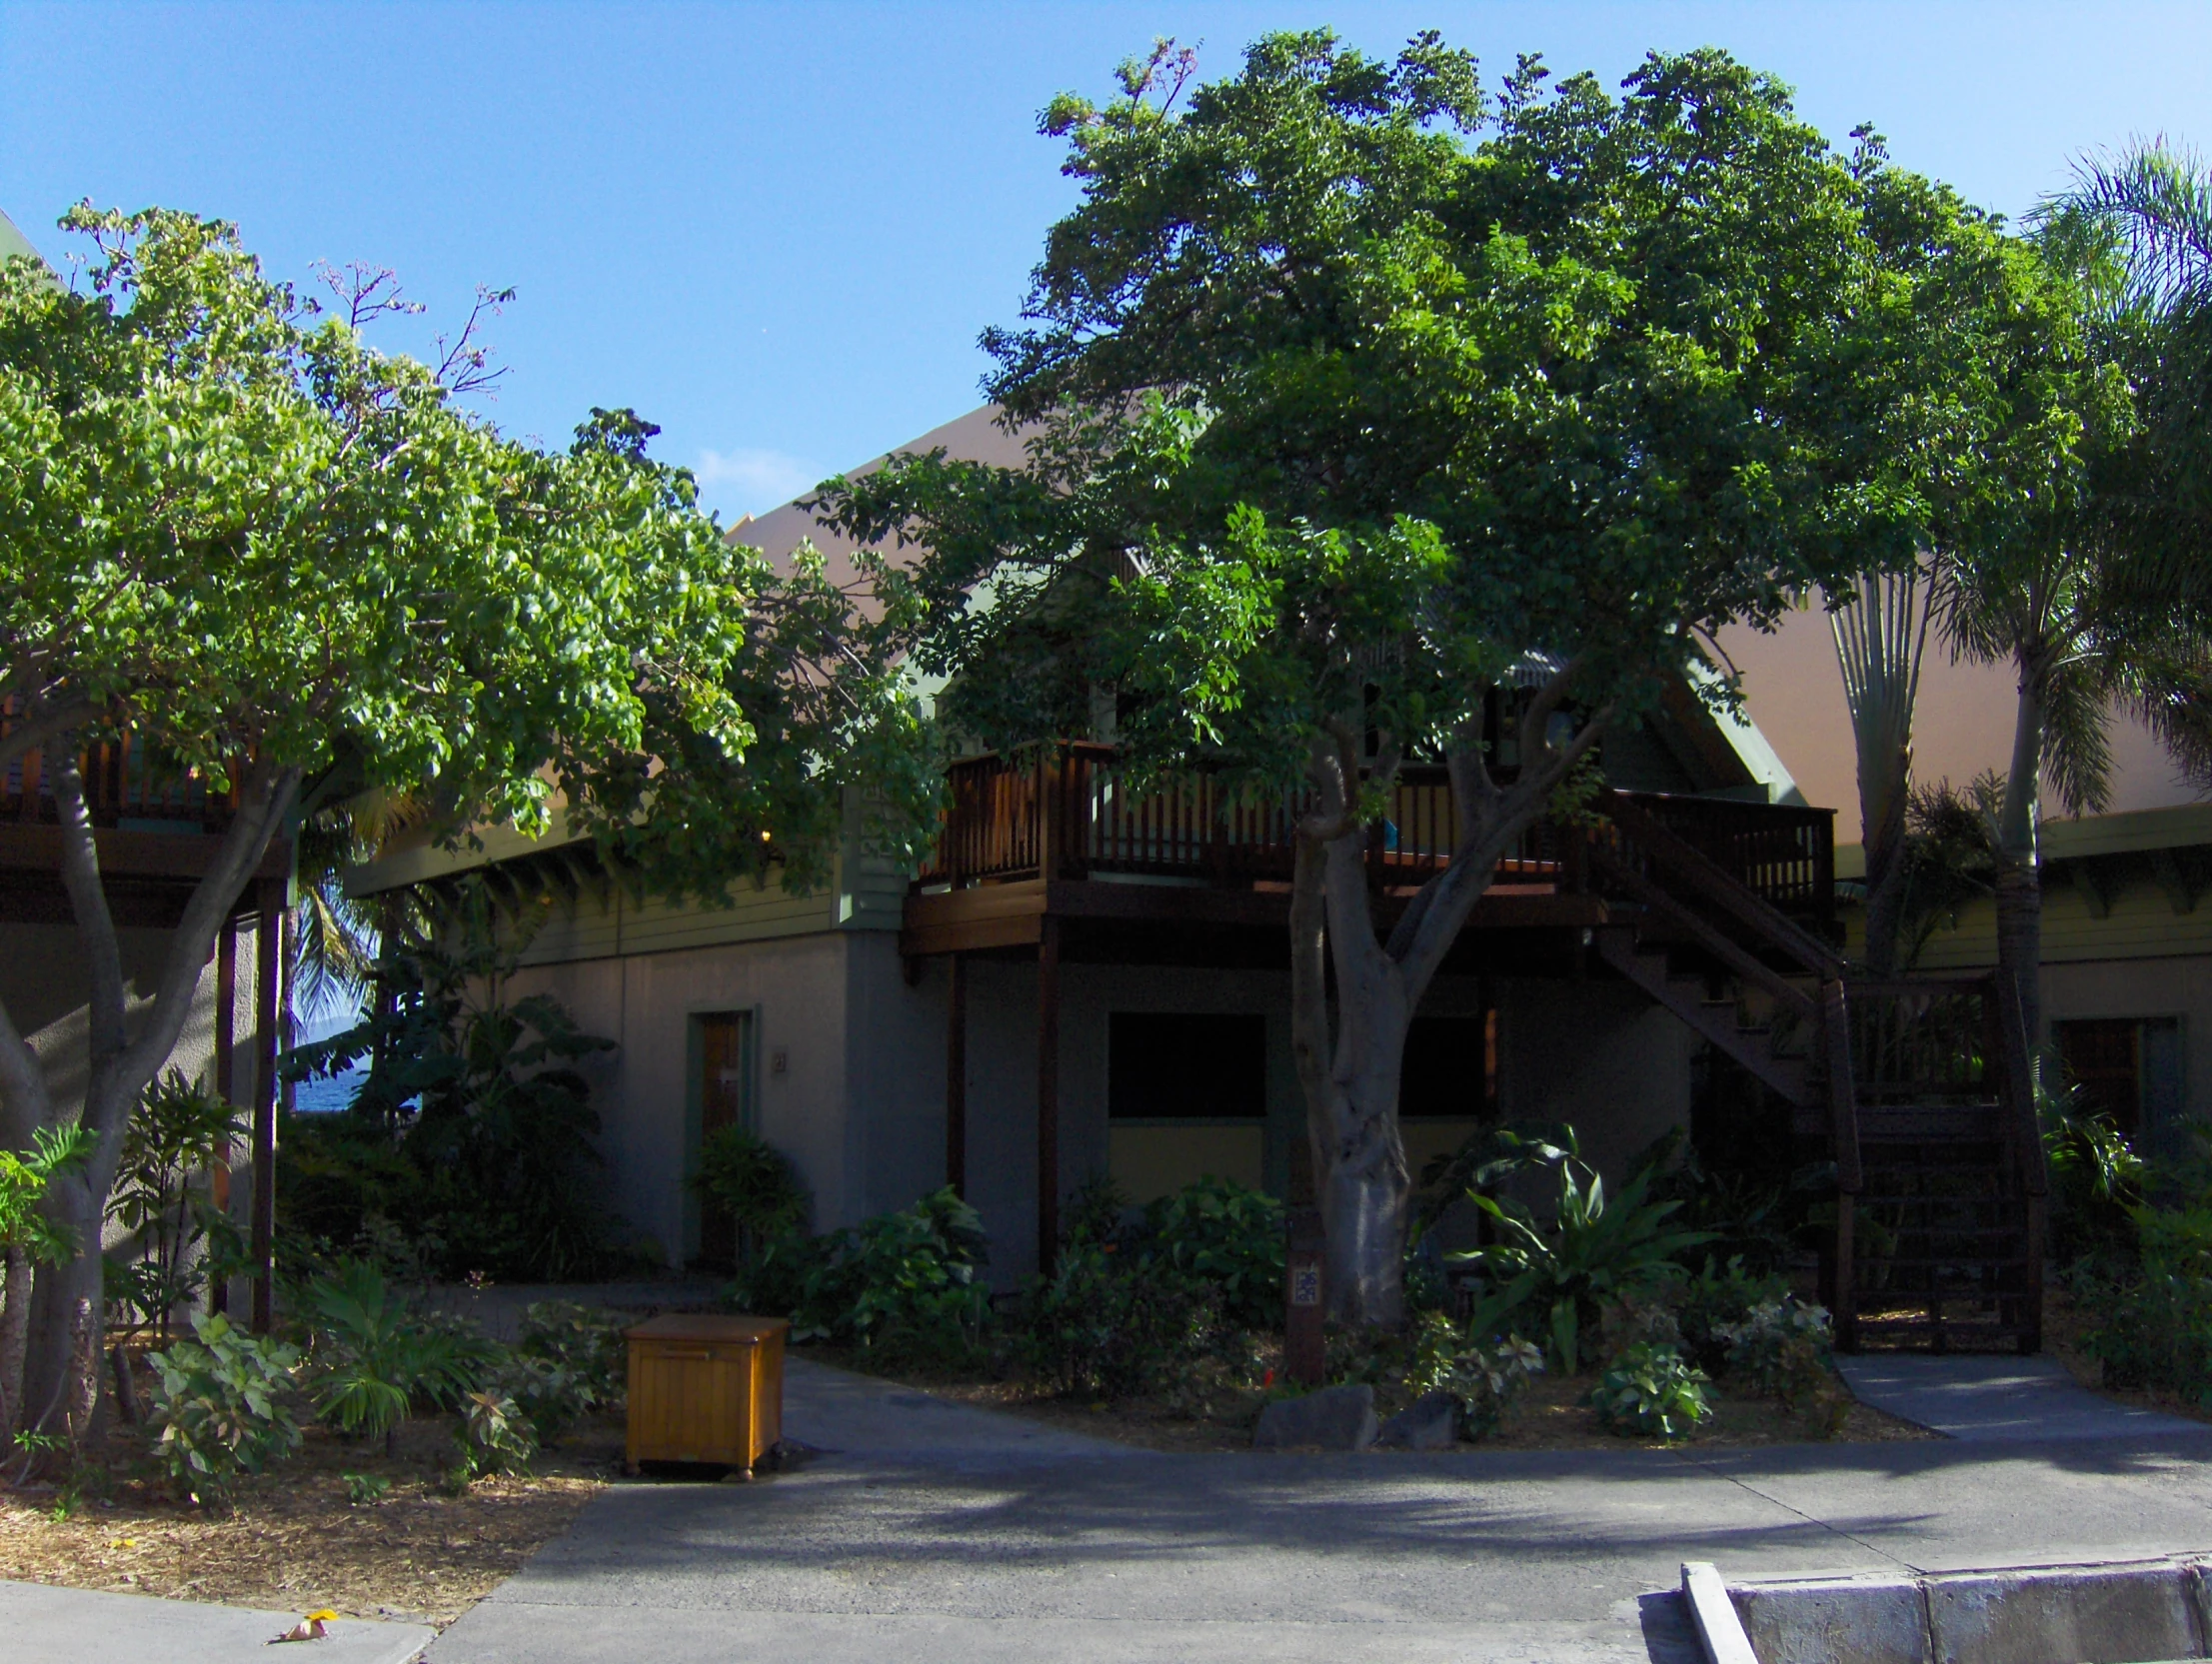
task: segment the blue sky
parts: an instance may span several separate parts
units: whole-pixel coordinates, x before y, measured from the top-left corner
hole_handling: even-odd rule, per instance
[[[708,501],[730,518],[774,506],[829,471],[864,460],[972,408],[983,367],[977,332],[1014,318],[1045,227],[1073,201],[1056,145],[1035,135],[1035,114],[1058,89],[1107,90],[1111,65],[1164,33],[1202,44],[1201,72],[1225,75],[1257,32],[1323,24],[1378,52],[1429,25],[1480,54],[1490,81],[1522,50],[1617,80],[1648,49],[1718,44],[1795,85],[1802,109],[1834,137],[1871,120],[1903,161],[2010,215],[2063,184],[2071,157],[2149,133],[2212,144],[2212,5],[1725,4],[907,4],[169,6],[0,3],[0,205],[51,258],[65,249],[52,221],[72,201],[181,207],[236,220],[276,274],[307,282],[315,259],[391,265],[432,310],[423,330],[388,329],[387,345],[423,351],[432,327],[457,323],[479,281],[520,291],[491,334],[512,371],[491,414],[510,432],[561,443],[591,405],[633,405],[666,429],[656,453],[700,470]]]

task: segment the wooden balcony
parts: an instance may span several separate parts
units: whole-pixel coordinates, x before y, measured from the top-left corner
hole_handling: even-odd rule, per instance
[[[236,792],[215,792],[198,772],[166,769],[128,734],[121,741],[96,743],[80,754],[79,765],[103,871],[121,922],[166,927],[192,885],[209,869],[236,806]],[[46,756],[35,749],[7,766],[0,778],[0,917],[21,921],[65,922],[70,916],[56,880],[62,847],[59,816]],[[274,839],[255,876],[272,880],[289,874],[292,858],[287,840]],[[13,711],[0,707],[0,737],[11,727]]]
[[[1143,792],[1129,789],[1108,746],[1066,741],[1008,757],[989,755],[955,764],[943,833],[908,899],[903,947],[910,955],[1021,948],[1038,943],[1044,917],[1059,916],[1130,927],[1148,921],[1190,932],[1272,929],[1278,953],[1292,871],[1296,798],[1250,801],[1209,775],[1194,774]],[[1831,812],[1715,799],[1619,794],[1724,872],[1825,939],[1835,922]],[[1607,898],[1589,879],[1592,842],[1631,854],[1625,833],[1601,820],[1589,826],[1544,821],[1533,826],[1500,865],[1468,929],[1585,928],[1606,921]],[[1408,765],[1392,790],[1388,811],[1368,840],[1367,862],[1378,918],[1386,924],[1418,888],[1449,861],[1460,828],[1443,768]]]

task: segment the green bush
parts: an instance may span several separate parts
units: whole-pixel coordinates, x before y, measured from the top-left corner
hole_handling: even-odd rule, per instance
[[[464,1320],[421,1317],[367,1262],[348,1260],[305,1285],[298,1293],[312,1336],[308,1366],[318,1418],[353,1436],[383,1436],[388,1456],[395,1451],[398,1427],[418,1405],[447,1408],[489,1383],[505,1361],[505,1351]]]
[[[481,885],[473,885],[451,913],[438,941],[396,946],[375,966],[381,994],[376,1012],[352,1030],[294,1049],[284,1066],[290,1079],[337,1075],[368,1059],[371,1068],[353,1107],[341,1113],[291,1116],[280,1144],[279,1198],[289,1235],[349,1250],[397,1227],[412,1259],[449,1281],[481,1271],[507,1281],[566,1281],[604,1274],[636,1260],[617,1246],[602,1200],[597,1118],[580,1062],[614,1044],[584,1031],[559,1001],[541,993],[506,1004],[479,997],[511,971],[528,934],[501,936]]]
[[[122,1260],[108,1259],[103,1266],[112,1304],[122,1306],[126,1327],[152,1326],[158,1344],[169,1341],[173,1311],[191,1301],[204,1284],[206,1268],[192,1251],[208,1235],[211,1219],[220,1217],[193,1185],[234,1141],[245,1138],[250,1129],[235,1107],[173,1069],[145,1089],[127,1127],[107,1218],[134,1237],[135,1255]]]
[[[2140,1266],[2123,1272],[2085,1262],[2074,1272],[2073,1289],[2077,1305],[2095,1319],[2084,1335],[2084,1348],[2099,1360],[2104,1381],[2112,1387],[2169,1391],[2212,1409],[2212,1209],[2158,1209],[2137,1206],[2131,1214]]]
[[[1411,1359],[1403,1385],[1415,1397],[1437,1390],[1449,1391],[1457,1403],[1457,1431],[1469,1438],[1478,1440],[1494,1432],[1532,1377],[1544,1371],[1542,1354],[1532,1343],[1514,1337],[1484,1345],[1469,1339],[1467,1332],[1439,1311],[1417,1317],[1409,1333]]]
[[[1532,1312],[1549,1337],[1552,1358],[1564,1373],[1576,1372],[1583,1349],[1581,1336],[1595,1328],[1605,1302],[1625,1298],[1651,1300],[1675,1288],[1685,1276],[1674,1256],[1711,1240],[1711,1233],[1671,1229],[1670,1218],[1681,1203],[1647,1198],[1655,1169],[1642,1167],[1609,1202],[1602,1178],[1579,1158],[1570,1127],[1559,1145],[1499,1133],[1507,1152],[1478,1171],[1468,1197],[1487,1215],[1504,1240],[1451,1257],[1482,1270],[1502,1313]],[[1488,1188],[1516,1172],[1548,1170],[1556,1176],[1557,1196],[1549,1217],[1539,1217],[1518,1200],[1491,1194]]]
[[[737,1256],[741,1274],[771,1244],[787,1236],[806,1233],[811,1199],[788,1157],[751,1132],[736,1126],[719,1129],[702,1143],[699,1171],[691,1181],[696,1194],[728,1215],[737,1232]]]
[[[1170,1390],[1182,1383],[1223,1338],[1220,1310],[1211,1290],[1166,1257],[1131,1252],[1122,1241],[1077,1237],[1063,1244],[1051,1277],[1031,1280],[1010,1343],[1011,1359],[1024,1374],[1061,1392],[1110,1400]]]
[[[978,1212],[947,1186],[901,1211],[883,1215],[818,1239],[793,1316],[793,1339],[822,1338],[859,1345],[924,1365],[954,1366],[978,1356],[990,1308],[988,1290],[976,1277],[987,1256],[985,1235]]]
[[[1224,1323],[1246,1330],[1279,1329],[1284,1318],[1285,1212],[1278,1199],[1209,1174],[1173,1194],[1155,1199],[1145,1210],[1143,1249],[1148,1256],[1164,1260],[1175,1272],[1202,1282],[1213,1291]]]
[[[455,1434],[455,1458],[445,1477],[448,1489],[458,1492],[476,1477],[497,1473],[525,1472],[539,1445],[532,1421],[513,1397],[494,1388],[469,1392],[462,1401],[460,1421]]]
[[[2044,1097],[2044,1141],[2050,1178],[2050,1218],[2053,1254],[2064,1263],[2093,1257],[2111,1268],[2133,1259],[2136,1248],[2133,1212],[2143,1204],[2149,1177],[2148,1165],[2131,1147],[2108,1116],[2086,1112],[2068,1099]]]
[[[1853,1399],[1833,1368],[1832,1334],[1829,1313],[1822,1307],[1786,1297],[1761,1302],[1736,1323],[1721,1326],[1717,1333],[1726,1343],[1726,1368],[1730,1377],[1775,1397],[1803,1417],[1809,1430],[1825,1438],[1841,1433]]]
[[[1588,1396],[1604,1427],[1623,1436],[1654,1436],[1669,1440],[1687,1437],[1712,1413],[1707,1391],[1708,1378],[1671,1348],[1644,1345],[1630,1348],[1609,1367]]]
[[[238,1332],[220,1313],[194,1318],[195,1341],[179,1341],[148,1356],[159,1377],[153,1391],[152,1420],[161,1430],[154,1454],[175,1489],[203,1506],[221,1505],[241,1475],[255,1474],[298,1448],[301,1435],[288,1403],[298,1351],[291,1345]]]
[[[626,1351],[623,1319],[570,1301],[539,1301],[524,1309],[520,1341],[495,1372],[496,1389],[514,1402],[529,1421],[539,1444],[552,1444],[580,1420],[621,1403],[626,1391]]]
[[[1763,1303],[1784,1301],[1791,1296],[1788,1278],[1779,1272],[1755,1273],[1746,1269],[1741,1256],[1730,1256],[1724,1266],[1708,1256],[1699,1272],[1679,1287],[1675,1315],[1686,1357],[1711,1372],[1726,1365],[1731,1330]]]

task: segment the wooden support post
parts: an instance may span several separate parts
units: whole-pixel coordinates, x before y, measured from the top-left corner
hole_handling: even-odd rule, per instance
[[[237,919],[227,916],[218,935],[214,1065],[216,1096],[227,1104],[235,1104],[236,1070],[235,1010],[237,963]],[[217,1211],[227,1213],[231,1201],[230,1166],[232,1151],[227,1140],[219,1146],[210,1173],[210,1202]],[[211,1312],[226,1313],[229,1307],[228,1279],[215,1281],[208,1291]]]
[[[1820,1019],[1833,1151],[1837,1172],[1836,1220],[1832,1248],[1834,1266],[1830,1308],[1836,1349],[1848,1353],[1858,1350],[1854,1229],[1854,1199],[1864,1188],[1857,1115],[1857,1092],[1852,1061],[1849,1004],[1842,979],[1830,978],[1820,985]]]
[[[1038,955],[1038,1251],[1040,1274],[1050,1275],[1056,1259],[1060,1218],[1059,1084],[1060,1019],[1060,921],[1049,912],[1041,919]]]
[[[967,1116],[967,1033],[968,971],[966,955],[957,952],[949,955],[946,1109],[947,1154],[946,1158],[947,1184],[961,1196],[966,1197]]]
[[[282,972],[285,919],[285,880],[265,877],[259,885],[259,919],[257,932],[256,1063],[253,1127],[251,1247],[253,1261],[252,1332],[268,1334],[273,1322],[273,1211],[274,1207],[279,1001],[279,980]]]

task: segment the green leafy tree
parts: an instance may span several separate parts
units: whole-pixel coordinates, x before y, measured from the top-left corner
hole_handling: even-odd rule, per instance
[[[1204,766],[1296,811],[1291,930],[1293,1040],[1328,1233],[1327,1282],[1333,1315],[1362,1324],[1397,1323],[1410,1184],[1395,1109],[1403,1041],[1414,1010],[1495,868],[1615,725],[1640,723],[1676,676],[1707,684],[1696,642],[1728,621],[1770,622],[1791,594],[1909,565],[1929,509],[1917,462],[1879,417],[1926,374],[1930,356],[1893,316],[1915,268],[1874,226],[1881,215],[1957,213],[1947,197],[1889,168],[1871,142],[1842,157],[1792,111],[1785,88],[1714,51],[1649,59],[1614,98],[1588,75],[1554,85],[1527,59],[1485,100],[1471,59],[1428,34],[1381,62],[1314,32],[1261,39],[1234,77],[1189,91],[1190,61],[1168,43],[1122,70],[1123,97],[1104,107],[1070,94],[1045,113],[1084,199],[1050,234],[1020,329],[990,332],[991,392],[1032,450],[1019,472],[918,456],[832,488],[827,502],[848,530],[923,547],[910,600],[933,626],[924,662],[954,678],[941,709],[953,730],[997,746],[1108,728],[1136,780]],[[1448,863],[1380,930],[1362,856],[1385,792],[1409,757],[1447,764],[1459,834]]]
[[[39,747],[60,815],[62,880],[90,968],[83,1124],[95,1139],[85,1170],[48,1186],[47,1214],[89,1243],[105,1208],[131,1107],[175,1047],[218,930],[273,839],[296,819],[367,791],[413,796],[443,836],[502,822],[539,832],[561,815],[645,883],[710,892],[785,860],[804,875],[845,779],[825,762],[856,731],[879,738],[856,752],[883,759],[914,724],[851,593],[823,580],[818,562],[780,576],[697,509],[691,478],[642,457],[647,425],[623,412],[595,415],[565,455],[507,441],[453,398],[493,372],[467,330],[438,370],[373,350],[362,333],[396,298],[376,277],[341,285],[342,315],[323,314],[263,275],[229,226],[159,209],[129,216],[78,209],[62,223],[93,244],[85,281],[67,290],[21,258],[0,269],[0,691],[15,707],[0,765]],[[127,733],[158,769],[232,796],[236,809],[133,1010],[77,758],[82,744]],[[83,1367],[68,1328],[83,1301],[98,1307],[97,1256],[80,1255],[39,1274],[28,1352],[32,1400],[63,1402],[58,1383]],[[0,1009],[0,1142],[21,1147],[64,1114],[35,1053]]]

